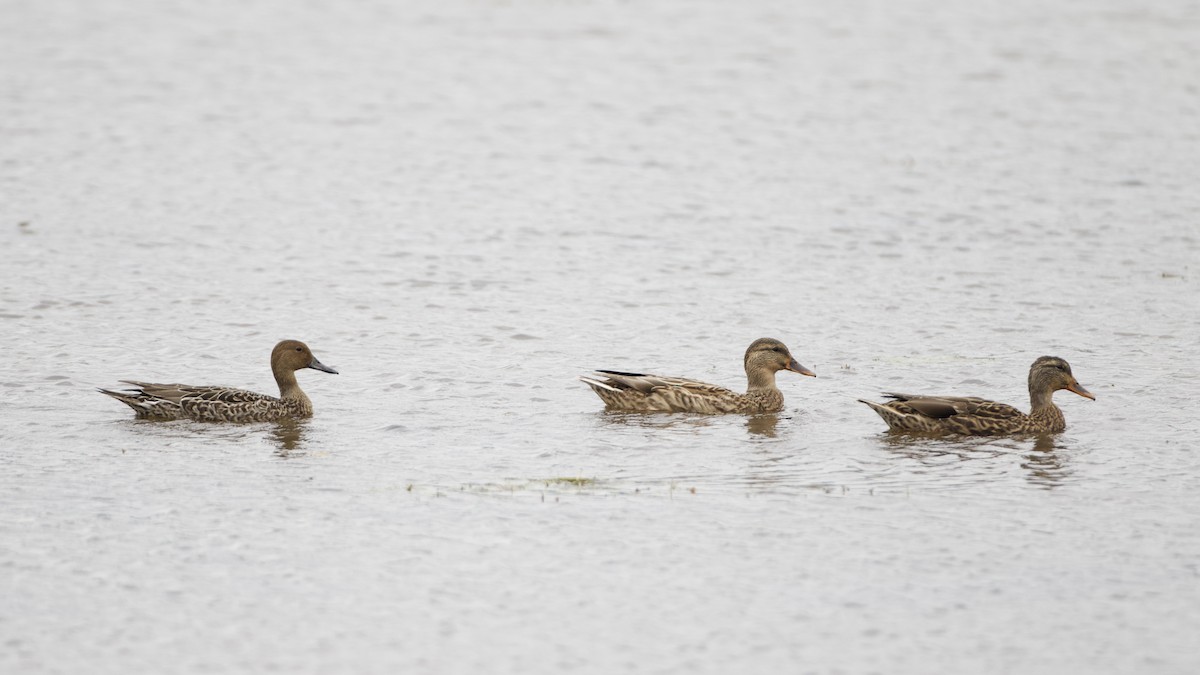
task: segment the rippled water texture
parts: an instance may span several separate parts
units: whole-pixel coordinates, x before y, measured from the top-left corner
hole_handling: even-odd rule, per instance
[[[1195,442],[1200,353],[1200,87],[1200,13],[1193,2],[553,2],[70,2],[7,0],[0,25],[0,336],[0,672],[94,672],[1193,673],[1200,669],[1200,461]],[[1026,369],[1042,353],[1066,357],[1096,402],[1059,392],[1069,429],[1055,438],[958,440],[894,437],[859,399],[886,390],[983,395],[1027,407]],[[299,373],[317,414],[301,424],[232,426],[143,422],[93,389],[125,378],[271,389],[267,353],[283,337],[301,339],[342,374]],[[760,336],[780,337],[819,378],[780,374],[787,410],[765,418],[609,415],[576,376],[592,368],[646,370],[742,387],[741,352]]]

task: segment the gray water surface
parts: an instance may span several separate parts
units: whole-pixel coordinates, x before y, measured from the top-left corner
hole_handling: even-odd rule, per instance
[[[0,23],[0,583],[0,672],[95,672],[1195,673],[1200,667],[1200,455],[1196,451],[1200,348],[1200,87],[1200,9],[1187,2],[660,2],[10,2]],[[1025,407],[1027,366],[1042,353],[1066,357],[1096,402],[1059,392],[1069,430],[1046,439],[934,439],[891,436],[860,399],[888,390],[981,395]],[[742,350],[760,336],[780,337],[818,379],[779,375],[787,409],[767,417],[610,415],[576,376],[593,368],[641,370],[743,387]],[[146,423],[93,389],[125,379],[229,385],[274,393],[266,357],[280,338],[299,338],[342,374],[299,373],[317,414],[297,424]]]

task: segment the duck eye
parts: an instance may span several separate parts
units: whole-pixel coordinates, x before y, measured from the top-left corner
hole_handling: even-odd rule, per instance
[[[304,348],[298,347],[296,349],[297,352],[302,352]]]

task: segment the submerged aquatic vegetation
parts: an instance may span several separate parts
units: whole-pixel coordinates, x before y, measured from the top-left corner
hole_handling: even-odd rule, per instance
[[[555,477],[551,478],[541,479],[547,486],[556,485],[571,485],[577,487],[582,487],[595,485],[598,481],[594,478],[574,477]]]

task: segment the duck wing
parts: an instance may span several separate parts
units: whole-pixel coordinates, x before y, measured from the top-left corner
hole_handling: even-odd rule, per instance
[[[1016,432],[1027,423],[1027,416],[1019,410],[1006,404],[975,397],[952,397],[886,393],[890,401],[881,404],[862,400],[880,415],[891,429],[899,431],[990,435]]]
[[[884,396],[893,400],[887,405],[895,405],[899,403],[924,416],[937,419],[944,419],[960,415],[969,415],[992,419],[1001,419],[1020,418],[1026,415],[1013,406],[977,397],[962,397],[915,395],[890,392],[884,392]]]
[[[688,378],[659,376],[650,374],[605,370],[596,370],[596,375],[579,377],[600,396],[611,409],[647,412],[728,412],[736,409],[742,395],[720,386]]]
[[[184,402],[193,402],[203,401],[227,404],[274,402],[279,401],[276,397],[240,389],[221,387],[194,387],[184,395]]]
[[[163,383],[152,383],[129,380],[121,380],[122,383],[131,385],[137,389],[137,395],[172,403],[177,405],[188,392],[198,388],[192,386],[174,383],[169,384]]]
[[[657,376],[658,375],[602,370],[595,371],[602,374],[610,385],[623,389],[632,389],[645,394],[651,393],[657,390],[678,388],[698,393],[709,392],[726,392],[730,390],[712,384],[688,378]]]
[[[230,387],[218,386],[206,386],[188,385],[173,383],[149,383],[122,379],[123,383],[133,385],[141,390],[141,394],[154,398],[179,404],[186,400],[232,403],[257,402],[267,400],[276,400],[275,397]]]

